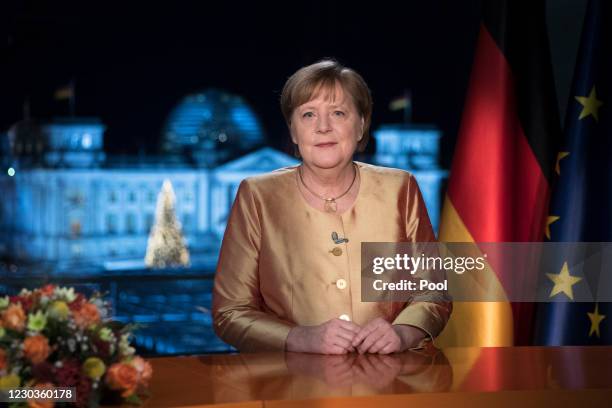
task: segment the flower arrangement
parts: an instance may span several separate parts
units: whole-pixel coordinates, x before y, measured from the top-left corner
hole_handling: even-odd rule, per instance
[[[149,363],[135,354],[135,350],[129,345],[133,327],[110,322],[108,318],[109,305],[97,293],[88,298],[70,288],[48,285],[32,291],[24,289],[18,296],[0,297],[0,389],[11,389],[19,387],[44,388],[55,387],[74,387],[76,391],[76,405],[84,407],[97,406],[101,400],[139,404],[142,396],[147,394],[148,383],[152,375],[152,369]],[[31,406],[53,406],[52,401],[44,404],[31,402]]]

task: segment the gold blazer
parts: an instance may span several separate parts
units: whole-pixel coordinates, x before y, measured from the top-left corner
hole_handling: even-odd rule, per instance
[[[353,206],[341,214],[324,212],[310,206],[301,195],[297,183],[297,166],[289,167],[242,180],[231,210],[220,253],[213,292],[213,318],[215,331],[220,338],[242,351],[284,350],[286,339],[291,328],[297,325],[317,325],[338,317],[363,325],[376,317],[381,317],[394,324],[413,325],[427,332],[431,340],[441,332],[451,314],[452,304],[448,302],[361,302],[361,242],[427,242],[436,240],[415,177],[406,171],[356,162],[360,172],[360,188]],[[337,245],[331,238],[333,232],[349,241]]]

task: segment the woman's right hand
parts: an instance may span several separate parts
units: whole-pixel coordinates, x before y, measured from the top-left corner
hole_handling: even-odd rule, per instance
[[[286,347],[286,351],[326,354],[344,354],[354,351],[352,344],[353,339],[360,330],[360,327],[355,323],[335,318],[316,326],[297,326],[291,329],[287,338]]]

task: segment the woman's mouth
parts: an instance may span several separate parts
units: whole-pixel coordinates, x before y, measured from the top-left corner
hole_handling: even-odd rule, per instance
[[[324,143],[320,143],[314,146],[322,148],[331,147],[337,144],[338,143],[332,142],[328,142]]]

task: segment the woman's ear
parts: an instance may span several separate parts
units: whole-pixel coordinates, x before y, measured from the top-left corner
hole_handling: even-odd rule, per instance
[[[364,133],[365,121],[362,115],[361,119],[361,123],[360,130],[358,138],[358,142],[359,141],[364,137]]]
[[[295,138],[295,133],[291,124],[290,122],[289,125],[289,130],[292,142],[296,145],[298,144],[297,141],[296,136]]]
[[[296,136],[295,138],[295,133],[290,123],[289,125],[289,130],[292,142],[293,142],[294,157],[298,158],[296,159],[301,159],[301,156],[299,150],[299,146],[297,140]]]

